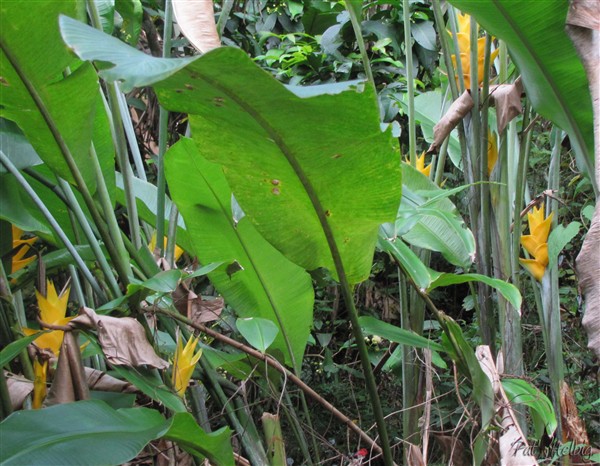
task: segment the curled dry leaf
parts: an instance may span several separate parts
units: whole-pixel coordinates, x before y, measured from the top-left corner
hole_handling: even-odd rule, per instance
[[[458,99],[454,101],[446,113],[434,127],[434,140],[427,152],[429,153],[438,151],[443,142],[450,133],[473,107],[474,104],[469,91],[465,91]]]
[[[490,86],[489,93],[490,99],[496,108],[498,133],[501,133],[509,122],[517,116],[522,113],[521,96],[523,92],[523,88],[520,76],[514,83]]]
[[[20,410],[25,400],[31,393],[34,387],[33,382],[25,378],[8,373],[5,370],[5,375],[7,383],[7,386],[13,410]]]
[[[82,307],[79,316],[72,320],[70,326],[79,325],[97,330],[99,342],[107,359],[111,364],[133,366],[145,365],[160,369],[168,368],[169,364],[158,356],[146,338],[143,326],[135,319],[126,317],[120,318],[98,315],[90,308]]]
[[[43,405],[48,406],[90,399],[90,395],[85,375],[79,347],[76,336],[76,332],[65,332],[61,347],[56,370],[54,374],[53,381],[46,399]]]
[[[99,370],[88,367],[84,367],[85,374],[87,383],[90,389],[100,391],[122,393],[137,393],[140,391],[129,382],[123,381],[109,375]]]
[[[218,35],[214,18],[214,12],[213,1],[209,0],[198,1],[182,0],[173,0],[172,5],[176,20],[183,34],[190,42],[195,47],[201,52],[205,53],[220,46],[220,40]]]
[[[409,466],[426,466],[422,453],[419,447],[411,443],[410,442],[409,446],[407,458],[407,462]]]

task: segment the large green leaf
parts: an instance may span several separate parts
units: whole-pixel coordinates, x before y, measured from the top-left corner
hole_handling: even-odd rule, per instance
[[[580,168],[585,171],[590,179],[594,182],[593,118],[591,98],[584,69],[573,45],[565,30],[565,21],[570,2],[562,0],[528,1],[514,0],[450,0],[451,3],[465,12],[473,15],[480,24],[493,35],[506,42],[512,58],[521,72],[526,92],[537,112],[554,122],[569,134],[570,140],[574,148]]]
[[[403,187],[402,201],[396,223],[397,234],[409,243],[415,246],[440,252],[451,263],[458,266],[467,267],[473,262],[475,251],[475,241],[472,233],[466,226],[452,202],[445,195],[445,191],[437,186],[425,176],[410,165],[402,163]]]
[[[99,466],[123,464],[136,456],[148,442],[160,437],[175,441],[184,449],[199,459],[209,458],[212,464],[220,466],[229,466],[234,464],[230,440],[230,430],[225,427],[209,435],[201,429],[190,414],[186,412],[176,414],[166,421],[158,411],[145,408],[127,408],[115,410],[101,400],[91,400],[57,405],[41,410],[20,411],[11,415],[0,424],[0,437],[2,441],[0,459],[1,465],[74,465]]]
[[[370,316],[361,316],[359,321],[364,334],[371,334],[379,336],[390,341],[418,348],[423,348],[438,351],[445,351],[443,347],[438,343],[430,340],[413,332],[407,330],[382,321]]]
[[[61,23],[63,38],[81,58],[114,63],[115,67],[101,71],[104,78],[121,81],[126,88],[163,80],[153,85],[162,105],[171,110],[189,113],[192,130],[203,156],[221,164],[239,202],[251,221],[265,238],[294,262],[310,270],[325,266],[337,274],[333,256],[339,255],[349,282],[356,283],[368,277],[379,225],[394,218],[399,201],[401,189],[398,161],[389,132],[381,133],[375,95],[371,88],[361,93],[354,91],[300,98],[254,64],[242,50],[219,47],[190,63],[179,60],[161,60],[147,56],[77,22],[63,17]]]
[[[264,237],[294,262],[309,270],[325,266],[337,276],[334,256],[338,254],[349,282],[356,283],[366,279],[370,272],[379,225],[394,218],[400,200],[401,180],[398,157],[393,147],[390,133],[381,133],[375,97],[369,87],[362,93],[351,91],[302,99],[286,89],[271,76],[254,65],[243,51],[221,47],[206,54],[174,75],[154,86],[161,102],[166,108],[189,113],[193,135],[203,156],[222,165],[235,195],[248,217]]]
[[[237,271],[221,268],[208,275],[216,288],[241,317],[262,317],[275,323],[280,331],[269,351],[283,356],[287,363],[299,369],[312,323],[312,309],[314,296],[310,276],[299,267],[288,261],[261,236],[247,218],[234,218],[231,191],[220,167],[203,159],[200,155],[194,142],[188,139],[182,139],[168,151],[165,162],[166,174],[173,199],[184,218],[194,252],[202,263],[238,261]]]
[[[68,152],[76,161],[85,183],[90,191],[95,191],[95,181],[93,165],[90,161],[90,146],[95,134],[99,137],[100,129],[95,127],[95,116],[98,111],[103,112],[103,107],[99,106],[99,90],[96,72],[90,64],[81,64],[64,46],[58,30],[58,15],[62,13],[74,16],[83,11],[81,1],[39,1],[27,3],[26,15],[22,1],[3,1],[0,7],[0,42],[1,50],[0,61],[2,84],[0,115],[17,123],[42,160],[58,174],[69,181],[75,182],[64,156]],[[112,164],[110,155],[98,150],[102,168]],[[70,69],[71,74],[64,78],[62,74]],[[105,123],[103,135],[109,133]]]
[[[100,466],[122,464],[135,457],[148,442],[160,436],[167,426],[165,419],[156,411],[145,408],[138,408],[114,410],[104,402],[95,400],[56,405],[45,409],[15,412],[0,424],[0,438],[2,438],[2,448],[0,452],[0,461],[2,465],[75,465]]]

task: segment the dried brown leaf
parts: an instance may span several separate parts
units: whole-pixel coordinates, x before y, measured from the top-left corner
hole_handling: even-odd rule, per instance
[[[508,84],[503,84],[490,86],[489,93],[490,99],[496,108],[498,133],[502,133],[508,123],[517,116],[522,113],[521,97],[523,90],[520,76],[514,83]]]
[[[126,317],[118,318],[96,314],[91,308],[83,307],[77,317],[70,322],[71,326],[79,325],[95,329],[98,334],[99,342],[107,359],[111,364],[133,366],[145,365],[161,369],[166,369],[170,365],[158,356],[146,338],[143,326],[135,319]]]
[[[407,462],[409,466],[426,466],[422,453],[418,446],[411,443],[409,445],[407,457]]]
[[[458,99],[454,101],[446,113],[434,127],[434,140],[427,152],[429,153],[438,151],[443,142],[450,133],[473,107],[474,104],[469,91],[465,91]]]
[[[176,20],[183,34],[190,42],[195,47],[201,52],[205,53],[221,45],[214,18],[214,9],[212,0],[195,1],[185,0],[173,0],[172,5]]]
[[[187,317],[193,322],[197,324],[211,322],[218,320],[224,307],[224,298],[218,297],[211,299],[197,295],[190,290],[188,297]]]
[[[600,11],[598,7],[598,0],[576,0],[571,2],[570,3],[566,22],[567,24],[593,30],[600,31]]]
[[[137,388],[128,382],[120,380],[107,374],[104,372],[88,367],[84,367],[85,374],[87,383],[90,389],[99,391],[123,393],[134,393],[138,392]]]
[[[27,379],[10,374],[5,371],[5,378],[6,376],[8,390],[13,410],[21,409],[26,398],[30,395],[33,390],[33,382]]]
[[[90,399],[90,397],[79,348],[76,336],[76,332],[65,332],[58,360],[57,368],[54,374],[53,381],[44,404],[46,406]]]
[[[581,419],[578,414],[578,410],[574,398],[573,394],[569,386],[563,381],[560,392],[560,401],[563,435],[563,441],[571,441],[576,445],[580,444],[589,445],[589,438],[585,427]]]

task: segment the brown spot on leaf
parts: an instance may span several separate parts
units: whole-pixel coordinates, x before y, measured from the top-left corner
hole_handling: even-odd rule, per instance
[[[0,84],[2,84],[4,86],[9,86],[9,84],[5,77],[1,76],[0,77]]]
[[[181,89],[176,89],[175,92],[179,94],[185,92]]]
[[[224,102],[224,99],[221,97],[217,97],[213,98],[213,103],[218,107],[222,107]]]
[[[280,192],[279,188],[276,187],[272,189],[272,193],[275,195],[279,195],[280,193]]]
[[[326,210],[325,213],[326,216],[329,217],[331,216],[331,212],[330,210]]]
[[[189,90],[193,90],[195,88],[190,84],[186,83],[184,86],[185,88]]]
[[[272,179],[274,180],[271,180],[271,183],[275,186],[279,185],[280,183],[280,181],[276,179]]]
[[[335,154],[331,156],[333,157],[330,158],[334,159],[338,159],[342,157],[342,155],[338,153]]]

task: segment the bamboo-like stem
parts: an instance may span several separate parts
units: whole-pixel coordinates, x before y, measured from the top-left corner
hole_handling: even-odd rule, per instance
[[[155,309],[154,312],[165,315],[175,320],[191,327],[227,345],[237,349],[261,361],[265,362],[272,368],[285,375],[290,382],[294,384],[310,397],[317,402],[339,420],[360,437],[367,445],[378,453],[382,453],[382,448],[362,430],[350,419],[317,393],[292,372],[284,367],[283,365],[269,355],[261,352],[249,347],[238,341],[232,339],[204,325],[193,322],[180,314],[166,309]]]
[[[13,411],[5,374],[3,369],[0,367],[0,398],[1,402],[0,405],[1,409],[0,414],[0,419],[3,419],[10,415]]]
[[[111,110],[112,134],[117,156],[117,161],[122,175],[129,229],[129,234],[135,247],[139,249],[142,245],[139,220],[135,193],[133,187],[133,171],[129,162],[129,155],[127,149],[127,144],[122,116],[119,103],[119,97],[120,91],[116,82],[107,85],[108,98]]]
[[[362,7],[362,2],[355,0],[346,0],[346,10],[348,11],[351,23],[359,49],[361,56],[361,58],[367,79],[371,86],[376,89],[374,78],[370,64],[370,61],[366,49],[361,27],[361,18],[357,15],[357,10],[360,11]]]
[[[166,260],[172,269],[175,265],[175,256],[176,240],[177,226],[179,213],[175,203],[172,203],[170,212],[169,219],[167,234],[167,246],[165,256]]]
[[[432,4],[435,22],[441,46],[442,53],[448,76],[448,81],[453,101],[457,99],[459,95],[459,90],[457,86],[456,80],[454,77],[454,68],[452,64],[451,55],[448,40],[447,32],[444,27],[443,14],[440,5],[440,0],[433,0]]]
[[[413,68],[412,45],[410,6],[409,0],[403,0],[403,14],[404,36],[404,40],[406,59],[406,74],[408,106],[409,149],[409,158],[411,166],[416,167],[416,124],[414,112],[414,83]]]
[[[57,236],[63,243],[72,256],[83,275],[93,288],[96,294],[102,299],[106,299],[105,294],[98,284],[96,280],[79,254],[54,217],[47,208],[41,199],[20,172],[16,168],[5,154],[0,149],[0,161],[6,168],[16,179],[30,197],[42,214],[46,219]]]
[[[84,235],[94,254],[98,263],[110,286],[112,292],[114,296],[121,296],[121,291],[112,271],[90,225],[69,184],[61,179],[57,179],[63,194],[66,204],[75,217],[82,230]]]
[[[165,210],[166,182],[164,166],[164,156],[167,148],[168,138],[168,126],[169,112],[160,105],[159,112],[159,151],[156,165],[157,169],[157,200],[156,223],[156,244],[161,256],[164,256],[164,228]],[[163,49],[162,54],[163,58],[169,58],[171,54],[172,24],[172,9],[171,0],[165,0],[165,15],[163,37]]]
[[[144,181],[147,180],[144,163],[140,152],[134,128],[128,108],[126,98],[122,92],[117,92],[118,104],[119,110],[125,133],[132,156],[136,170],[136,177]]]

